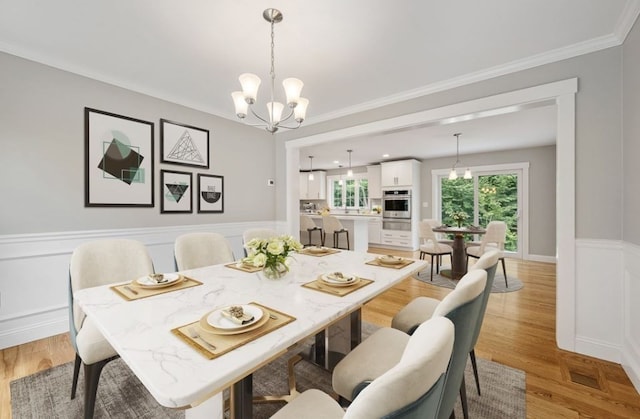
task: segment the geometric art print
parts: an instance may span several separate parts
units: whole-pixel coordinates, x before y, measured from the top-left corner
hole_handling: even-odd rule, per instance
[[[193,213],[192,203],[193,201],[192,184],[192,173],[167,170],[160,170],[161,204],[160,213]]]
[[[199,213],[224,213],[224,180],[223,176],[210,175],[202,174],[198,174],[198,191],[197,196]]]
[[[137,206],[154,207],[154,181],[153,177],[154,163],[153,153],[154,143],[153,139],[154,123],[85,107],[85,206],[107,207],[112,206]]]
[[[160,130],[161,162],[209,169],[209,131],[207,130],[162,119],[160,121]]]

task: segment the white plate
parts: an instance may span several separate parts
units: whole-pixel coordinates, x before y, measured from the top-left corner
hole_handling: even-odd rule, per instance
[[[167,280],[160,283],[148,276],[141,277],[135,280],[137,286],[138,285],[147,288],[159,288],[168,286],[172,285],[180,279],[180,275],[176,273],[170,273],[166,274],[163,274],[163,279]]]
[[[222,313],[223,310],[228,310],[231,306],[216,310],[213,311],[207,318],[207,323],[213,327],[224,330],[230,330],[248,327],[252,325],[261,319],[263,315],[263,311],[258,307],[251,305],[240,305],[245,313],[249,313],[253,316],[253,320],[245,324],[238,324],[225,317]]]
[[[329,248],[323,247],[308,247],[307,250],[310,253],[321,254],[329,252]]]
[[[328,274],[324,274],[321,276],[321,280],[329,284],[337,284],[341,285],[346,284],[350,284],[354,283],[357,279],[358,278],[354,275],[343,274],[344,278],[345,279],[336,279],[332,272]]]
[[[380,256],[382,257],[378,257],[378,261],[381,263],[389,265],[395,265],[399,264],[403,262],[403,260],[401,257],[389,256]]]

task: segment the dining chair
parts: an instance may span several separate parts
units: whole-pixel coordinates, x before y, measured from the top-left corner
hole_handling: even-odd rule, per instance
[[[119,356],[102,335],[90,317],[86,317],[73,298],[74,292],[85,288],[132,280],[149,274],[154,273],[153,263],[144,245],[138,241],[122,239],[92,241],[79,246],[72,253],[69,270],[69,302],[70,340],[76,352],[72,384],[71,399],[75,398],[81,363],[83,365],[85,385],[84,400],[84,419],[93,418],[97,389],[102,369],[109,362]]]
[[[342,224],[338,218],[332,215],[322,215],[323,225],[323,242],[326,243],[326,234],[333,234],[333,248],[336,248],[340,249],[339,244],[339,238],[340,234],[346,234],[346,239],[347,245],[346,250],[350,250],[349,237],[349,231],[344,228]]]
[[[197,232],[184,234],[176,238],[174,245],[174,260],[177,271],[181,271],[219,264],[233,262],[235,259],[230,245],[227,239],[221,234],[212,232]]]
[[[324,235],[323,228],[316,225],[312,218],[309,216],[301,213],[300,218],[300,231],[304,231],[308,232],[308,242],[305,246],[312,246],[312,232],[318,231],[320,235],[320,241],[322,246],[324,246]]]
[[[468,414],[464,373],[467,357],[470,351],[476,323],[482,303],[483,292],[486,285],[487,273],[483,270],[477,269],[469,272],[461,278],[455,289],[435,305],[431,315],[416,327],[410,327],[409,333],[413,334],[419,329],[421,324],[433,318],[445,317],[451,320],[455,327],[455,335],[454,346],[450,364],[446,374],[445,388],[438,418],[442,419],[450,416],[459,392],[462,402],[463,412],[466,418]],[[411,337],[392,323],[392,328],[380,328],[344,357],[335,367],[332,378],[333,390],[343,399],[354,400],[360,390],[370,382],[388,370],[396,364]],[[424,297],[419,297],[408,304],[410,305]]]
[[[346,411],[330,395],[315,389],[307,390],[272,416],[272,419],[285,419],[380,418],[412,418],[437,419],[445,383],[445,375],[451,358],[455,333],[453,323],[445,317],[438,317],[430,320],[421,325],[407,342],[398,361],[384,373],[372,380],[370,384],[360,392]]]
[[[436,258],[436,272],[439,273],[441,258],[444,255],[448,255],[452,260],[453,254],[453,248],[449,245],[440,243],[432,229],[431,222],[427,220],[419,221],[419,237],[421,241],[419,248],[420,252],[419,257],[423,260],[426,253],[431,256],[431,281],[433,281],[433,274],[434,258]]]
[[[439,243],[446,244],[450,246],[453,246],[453,240],[447,238],[447,235],[444,233],[436,233],[434,232]],[[436,228],[442,225],[441,221],[440,221],[436,219],[424,219],[421,221],[425,221],[428,222],[432,229]]]
[[[505,281],[505,285],[508,289],[508,282],[505,263],[504,251],[504,247],[506,239],[506,235],[507,227],[505,221],[490,221],[486,228],[486,232],[482,237],[479,246],[470,245],[466,247],[467,259],[467,267],[468,265],[469,257],[477,259],[481,257],[487,250],[493,249],[499,251],[499,259],[501,262]]]

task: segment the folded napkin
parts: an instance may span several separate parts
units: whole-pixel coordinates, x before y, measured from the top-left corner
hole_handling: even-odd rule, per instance
[[[242,307],[233,306],[228,309],[221,311],[222,315],[238,325],[244,325],[249,323],[253,321],[254,317],[250,314],[244,313]]]
[[[352,277],[348,276],[346,276],[340,272],[333,272],[335,273],[328,274],[327,277],[332,280],[340,282],[348,282],[352,280]]]

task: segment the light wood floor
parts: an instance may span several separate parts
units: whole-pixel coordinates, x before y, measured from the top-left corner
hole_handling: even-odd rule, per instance
[[[516,293],[491,294],[482,331],[476,349],[477,356],[526,371],[527,418],[640,418],[640,397],[619,365],[559,350],[555,343],[555,264],[507,260],[508,275],[517,276],[524,284],[524,288]],[[0,351],[0,419],[11,419],[9,384],[12,380],[71,361],[74,355],[66,333]],[[393,315],[412,299],[420,295],[442,298],[451,290],[440,288],[409,278],[371,302],[364,309],[363,320],[387,327]],[[393,252],[398,255],[418,257],[410,252]],[[370,249],[374,252],[389,253],[386,249]],[[472,383],[468,383],[468,391],[475,391]]]

